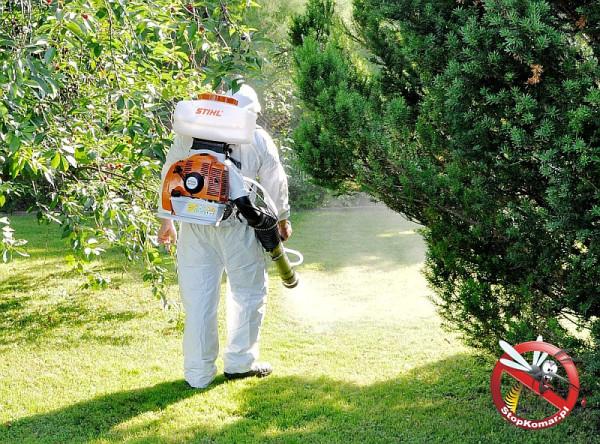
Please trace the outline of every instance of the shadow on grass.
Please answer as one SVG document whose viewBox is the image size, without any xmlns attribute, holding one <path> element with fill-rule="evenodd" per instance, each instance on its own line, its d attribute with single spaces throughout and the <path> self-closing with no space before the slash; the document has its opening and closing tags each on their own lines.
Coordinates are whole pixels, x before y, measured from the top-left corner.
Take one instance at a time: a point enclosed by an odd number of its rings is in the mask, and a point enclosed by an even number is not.
<svg viewBox="0 0 600 444">
<path fill-rule="evenodd" d="M 531 433 L 505 423 L 493 406 L 489 389 L 489 378 L 492 365 L 486 359 L 469 355 L 458 354 L 449 358 L 414 369 L 394 379 L 363 386 L 335 380 L 324 376 L 318 378 L 290 377 L 270 377 L 245 390 L 241 397 L 244 401 L 240 420 L 219 430 L 197 430 L 191 442 L 236 442 L 277 443 L 282 442 L 305 443 L 315 442 L 338 443 L 432 443 L 498 443 L 515 442 L 547 444 L 552 439 L 573 443 L 593 443 L 595 434 L 591 413 L 579 409 L 559 428 Z M 159 442 L 155 436 L 147 442 Z"/>
<path fill-rule="evenodd" d="M 31 299 L 27 297 L 21 297 L 17 298 L 12 298 L 5 300 L 0 301 L 0 315 L 4 316 L 4 314 L 11 311 L 15 311 L 19 310 L 24 307 L 24 301 Z"/>
<path fill-rule="evenodd" d="M 199 393 L 200 392 L 189 387 L 185 381 L 179 380 L 159 384 L 149 387 L 109 394 L 85 401 L 80 402 L 59 410 L 29 417 L 10 423 L 5 423 L 0 426 L 0 442 L 4 443 L 37 442 L 84 442 L 108 431 L 113 427 L 131 418 L 150 411 L 160 411 L 172 404 Z M 213 388 L 224 380 L 220 378 L 209 389 Z"/>
<path fill-rule="evenodd" d="M 34 279 L 29 275 L 25 273 L 16 275 L 11 275 L 4 279 L 0 280 L 0 295 L 11 295 L 17 293 L 23 293 L 27 292 L 32 291 L 36 288 L 38 283 L 36 279 Z M 0 305 L 0 312 L 2 311 L 2 307 Z"/>
<path fill-rule="evenodd" d="M 123 311 L 117 312 L 103 311 L 90 305 L 87 300 L 70 298 L 55 304 L 38 306 L 28 308 L 26 303 L 31 297 L 19 296 L 12 296 L 8 299 L 0 301 L 0 345 L 31 343 L 42 339 L 46 339 L 53 334 L 53 331 L 63 327 L 85 327 L 85 334 L 79 339 L 114 345 L 123 345 L 128 343 L 133 337 L 120 334 L 113 335 L 105 333 L 111 330 L 105 326 L 115 323 L 121 323 L 144 316 L 143 313 L 132 311 Z M 102 334 L 95 334 L 102 331 Z"/>
<path fill-rule="evenodd" d="M 113 427 L 145 412 L 163 410 L 171 404 L 198 392 L 186 388 L 184 382 L 170 382 L 139 390 L 116 393 L 76 404 L 63 409 L 22 419 L 0 429 L 0 442 L 18 442 L 32 438 L 39 442 L 77 442 L 84 439 L 99 438 L 107 442 L 218 442 L 229 443 L 310 442 L 363 443 L 367 442 L 454 443 L 484 442 L 489 443 L 520 442 L 546 444 L 550 438 L 572 443 L 593 443 L 590 417 L 578 410 L 558 428 L 530 433 L 506 424 L 494 409 L 488 389 L 490 364 L 468 355 L 456 355 L 450 358 L 420 367 L 391 380 L 361 386 L 325 377 L 273 376 L 244 386 L 237 397 L 241 403 L 235 414 L 239 419 L 222 427 L 198 426 L 177 428 L 177 417 L 191 413 L 176 411 L 134 425 L 134 429 Z M 165 423 L 165 431 L 157 433 L 156 423 Z M 228 385 L 240 382 L 229 382 L 225 393 L 231 393 L 234 388 Z M 211 388 L 223 382 L 221 377 Z M 214 409 L 219 409 L 218 399 Z"/>
<path fill-rule="evenodd" d="M 49 261 L 43 264 L 36 264 L 32 262 L 24 262 L 23 266 L 19 268 L 19 275 L 9 275 L 7 278 L 0 280 L 0 295 L 12 296 L 30 292 L 35 292 L 36 289 L 51 287 L 56 287 L 60 288 L 62 280 L 72 278 L 76 272 L 72 270 L 46 271 L 49 269 L 57 268 L 63 266 L 63 260 L 58 260 Z M 22 260 L 27 261 L 27 259 Z"/>
<path fill-rule="evenodd" d="M 15 255 L 13 263 L 19 263 L 25 266 L 35 261 L 44 261 L 44 267 L 50 268 L 54 265 L 61 266 L 65 265 L 65 257 L 73 252 L 67 239 L 61 237 L 62 230 L 60 226 L 55 224 L 38 223 L 34 215 L 12 215 L 11 220 L 17 238 L 22 238 L 28 241 L 24 248 L 30 256 L 25 258 Z M 108 245 L 102 245 L 106 250 L 99 259 L 92 259 L 92 263 L 101 264 L 103 272 L 123 272 L 123 263 L 127 267 L 136 266 L 136 262 L 128 262 L 125 254 L 121 247 Z M 122 265 L 108 265 L 112 263 Z"/>
</svg>

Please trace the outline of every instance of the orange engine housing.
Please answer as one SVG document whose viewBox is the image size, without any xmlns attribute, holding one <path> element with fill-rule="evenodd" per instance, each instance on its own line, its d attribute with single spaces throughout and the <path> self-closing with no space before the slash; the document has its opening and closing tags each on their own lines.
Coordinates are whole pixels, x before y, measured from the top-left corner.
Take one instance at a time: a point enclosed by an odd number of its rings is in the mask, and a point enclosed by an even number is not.
<svg viewBox="0 0 600 444">
<path fill-rule="evenodd" d="M 164 209 L 173 212 L 173 210 L 170 198 L 173 196 L 199 198 L 214 202 L 225 203 L 229 201 L 228 167 L 211 155 L 203 153 L 201 154 L 195 154 L 185 159 L 178 161 L 171 165 L 166 175 L 162 188 L 162 205 Z"/>
</svg>

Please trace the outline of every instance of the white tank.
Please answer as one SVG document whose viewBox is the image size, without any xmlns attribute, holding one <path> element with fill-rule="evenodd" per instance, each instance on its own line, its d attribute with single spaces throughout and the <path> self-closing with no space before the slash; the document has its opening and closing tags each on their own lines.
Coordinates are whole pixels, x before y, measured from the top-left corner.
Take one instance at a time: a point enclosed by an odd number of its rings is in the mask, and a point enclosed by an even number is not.
<svg viewBox="0 0 600 444">
<path fill-rule="evenodd" d="M 251 143 L 256 124 L 257 114 L 252 107 L 239 107 L 237 101 L 231 97 L 207 93 L 201 95 L 198 100 L 181 101 L 177 103 L 173 117 L 173 130 L 178 134 L 206 140 L 222 142 L 233 144 Z"/>
</svg>

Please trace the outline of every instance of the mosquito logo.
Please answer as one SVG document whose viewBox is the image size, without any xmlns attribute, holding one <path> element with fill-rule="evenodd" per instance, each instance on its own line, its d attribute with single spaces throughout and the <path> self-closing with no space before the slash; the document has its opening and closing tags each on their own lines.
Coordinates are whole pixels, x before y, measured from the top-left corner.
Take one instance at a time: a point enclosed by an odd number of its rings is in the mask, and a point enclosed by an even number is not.
<svg viewBox="0 0 600 444">
<path fill-rule="evenodd" d="M 504 353 L 495 365 L 491 379 L 491 388 L 494 404 L 505 420 L 520 428 L 533 430 L 551 427 L 565 419 L 576 405 L 579 393 L 579 380 L 577 370 L 570 356 L 564 351 L 553 345 L 544 342 L 540 335 L 537 340 L 523 343 L 513 346 L 502 340 L 498 342 Z M 532 353 L 531 365 L 524 357 L 523 353 Z M 503 384 L 510 387 L 503 396 Z M 526 414 L 535 418 L 525 418 L 519 415 Z M 520 402 L 527 404 L 520 410 Z"/>
<path fill-rule="evenodd" d="M 520 395 L 523 387 L 520 382 L 512 387 L 510 391 L 507 395 L 504 400 L 506 404 L 510 409 L 511 412 L 516 413 L 517 408 Z"/>
</svg>

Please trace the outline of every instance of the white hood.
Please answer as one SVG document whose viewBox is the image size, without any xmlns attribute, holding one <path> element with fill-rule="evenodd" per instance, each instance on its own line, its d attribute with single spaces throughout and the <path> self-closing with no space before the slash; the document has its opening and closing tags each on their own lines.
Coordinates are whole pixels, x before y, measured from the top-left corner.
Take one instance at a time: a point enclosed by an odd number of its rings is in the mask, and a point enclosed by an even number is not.
<svg viewBox="0 0 600 444">
<path fill-rule="evenodd" d="M 254 89 L 250 86 L 246 84 L 242 84 L 240 89 L 235 93 L 230 90 L 225 94 L 238 100 L 238 106 L 242 108 L 248 108 L 258 114 L 261 110 L 261 106 L 257 94 Z"/>
</svg>

